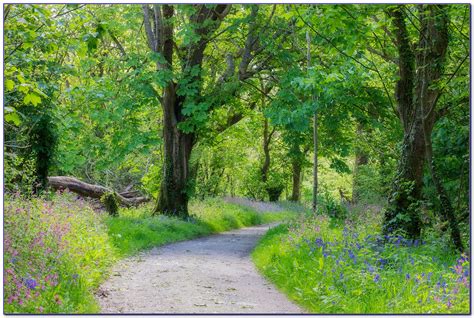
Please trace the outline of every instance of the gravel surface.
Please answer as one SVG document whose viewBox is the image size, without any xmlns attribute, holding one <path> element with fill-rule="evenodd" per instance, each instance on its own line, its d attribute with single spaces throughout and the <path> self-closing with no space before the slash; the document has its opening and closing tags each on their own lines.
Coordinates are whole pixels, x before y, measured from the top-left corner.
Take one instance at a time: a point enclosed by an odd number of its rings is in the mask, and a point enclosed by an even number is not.
<svg viewBox="0 0 474 318">
<path fill-rule="evenodd" d="M 291 302 L 270 283 L 265 280 L 257 271 L 250 258 L 250 253 L 260 237 L 268 230 L 271 225 L 244 228 L 203 238 L 171 244 L 151 250 L 120 262 L 114 269 L 110 279 L 99 288 L 97 295 L 103 313 L 303 313 L 301 309 Z"/>
</svg>

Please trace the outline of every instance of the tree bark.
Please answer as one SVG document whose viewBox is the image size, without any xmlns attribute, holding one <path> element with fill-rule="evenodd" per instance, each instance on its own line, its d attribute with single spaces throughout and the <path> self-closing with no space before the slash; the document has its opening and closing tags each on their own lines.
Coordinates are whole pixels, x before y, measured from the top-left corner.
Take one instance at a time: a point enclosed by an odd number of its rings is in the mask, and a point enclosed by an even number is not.
<svg viewBox="0 0 474 318">
<path fill-rule="evenodd" d="M 105 194 L 114 192 L 113 190 L 102 186 L 98 185 L 91 184 L 84 182 L 72 177 L 61 176 L 48 177 L 49 186 L 55 189 L 67 189 L 78 194 L 82 196 L 94 198 L 99 199 Z M 149 201 L 149 199 L 145 197 L 135 197 L 129 198 L 125 197 L 120 194 L 116 193 L 119 203 L 125 206 L 135 206 L 145 202 Z"/>
<path fill-rule="evenodd" d="M 312 207 L 313 213 L 317 213 L 318 199 L 318 115 L 316 109 L 313 116 L 313 190 Z M 307 48 L 307 72 L 311 66 L 311 41 L 309 31 L 306 32 Z M 311 97 L 314 104 L 315 98 L 314 93 Z"/>
<path fill-rule="evenodd" d="M 360 199 L 361 194 L 360 193 L 360 181 L 359 183 L 360 168 L 368 164 L 368 159 L 369 159 L 368 155 L 364 150 L 357 146 L 355 148 L 355 161 L 353 174 L 352 197 L 352 202 L 357 203 Z M 358 121 L 356 135 L 359 136 L 363 133 L 364 128 L 362 123 Z"/>
<path fill-rule="evenodd" d="M 436 120 L 435 109 L 436 103 L 440 95 L 440 89 L 430 87 L 430 83 L 437 81 L 441 76 L 446 52 L 448 45 L 448 21 L 446 13 L 441 6 L 419 6 L 421 25 L 422 31 L 424 35 L 420 41 L 420 49 L 417 58 L 418 64 L 422 66 L 417 87 L 417 91 L 422 112 L 422 121 L 425 144 L 425 149 L 426 157 L 431 177 L 438 195 L 443 212 L 442 218 L 447 219 L 451 230 L 451 238 L 455 246 L 458 250 L 463 251 L 463 247 L 460 232 L 451 201 L 438 175 L 433 156 L 431 135 L 434 124 Z"/>
<path fill-rule="evenodd" d="M 270 166 L 270 151 L 269 147 L 271 140 L 271 135 L 269 132 L 268 118 L 264 118 L 263 142 L 263 146 L 264 160 L 261 170 L 261 174 L 262 182 L 266 183 L 268 179 L 268 174 Z"/>
<path fill-rule="evenodd" d="M 164 157 L 163 176 L 158 200 L 154 212 L 180 216 L 184 218 L 188 216 L 187 204 L 189 199 L 189 188 L 190 183 L 189 162 L 193 146 L 196 142 L 197 136 L 194 131 L 186 133 L 179 129 L 179 125 L 189 119 L 181 113 L 189 98 L 192 102 L 200 102 L 210 96 L 202 96 L 201 85 L 201 72 L 205 50 L 214 33 L 231 8 L 231 4 L 203 5 L 195 5 L 193 14 L 189 15 L 189 26 L 199 39 L 191 44 L 183 44 L 179 47 L 174 38 L 174 9 L 173 5 L 162 5 L 154 4 L 152 10 L 149 5 L 143 5 L 144 26 L 149 48 L 153 51 L 162 55 L 164 59 L 157 63 L 157 72 L 163 71 L 173 74 L 173 57 L 175 49 L 181 61 L 181 71 L 180 78 L 186 78 L 186 82 L 196 85 L 197 91 L 191 96 L 177 96 L 178 84 L 170 79 L 164 88 L 163 98 L 159 98 L 163 108 L 164 124 L 163 136 L 164 142 Z M 252 52 L 256 50 L 254 41 L 247 40 L 244 51 L 249 53 L 248 58 L 243 58 L 239 68 L 238 80 L 245 80 L 259 71 L 246 72 L 253 57 Z M 253 39 L 257 16 L 258 6 L 253 6 L 250 16 L 250 27 L 248 38 Z M 232 113 L 226 127 L 233 125 L 243 117 Z M 211 112 L 216 105 L 226 103 L 220 100 L 209 107 L 208 112 Z M 236 95 L 238 90 L 233 90 L 230 95 Z M 233 73 L 231 69 L 227 75 L 231 77 Z M 225 75 L 222 82 L 227 80 Z"/>
<path fill-rule="evenodd" d="M 402 146 L 402 151 L 396 175 L 389 200 L 389 206 L 385 211 L 384 233 L 388 234 L 396 230 L 402 230 L 409 236 L 414 238 L 419 237 L 421 230 L 421 222 L 417 205 L 421 197 L 423 170 L 423 166 L 425 155 L 423 127 L 420 116 L 420 109 L 414 101 L 415 77 L 415 56 L 411 46 L 408 31 L 406 27 L 403 7 L 399 6 L 388 11 L 389 16 L 391 17 L 396 37 L 396 43 L 399 55 L 399 79 L 396 86 L 395 93 L 398 106 L 398 114 L 404 130 L 404 136 Z"/>
<path fill-rule="evenodd" d="M 400 79 L 397 84 L 396 91 L 399 116 L 404 129 L 404 135 L 401 158 L 390 198 L 389 207 L 386 211 L 385 217 L 384 232 L 389 233 L 398 228 L 406 231 L 409 236 L 415 238 L 419 236 L 421 231 L 421 221 L 418 210 L 419 201 L 421 197 L 424 160 L 428 160 L 435 185 L 443 205 L 444 211 L 451 220 L 453 240 L 459 247 L 460 241 L 454 216 L 449 200 L 432 166 L 431 135 L 436 119 L 436 103 L 441 93 L 439 89 L 431 86 L 441 78 L 442 71 L 448 44 L 448 22 L 445 10 L 442 5 L 419 5 L 419 18 L 420 24 L 418 48 L 412 48 L 405 24 L 402 6 L 390 10 L 389 14 L 393 20 L 399 54 L 399 71 Z"/>
<path fill-rule="evenodd" d="M 295 202 L 299 202 L 300 201 L 301 193 L 300 189 L 301 181 L 301 176 L 302 166 L 301 161 L 296 158 L 292 160 L 292 194 L 290 200 L 291 201 Z"/>
<path fill-rule="evenodd" d="M 183 99 L 176 94 L 176 84 L 170 83 L 165 89 L 163 100 L 164 117 L 163 126 L 164 154 L 163 176 L 158 199 L 157 204 L 154 210 L 154 214 L 161 213 L 176 216 L 184 218 L 188 216 L 189 186 L 189 162 L 195 137 L 193 133 L 185 133 L 178 128 L 178 123 L 183 120 L 183 116 L 181 112 L 183 104 Z"/>
</svg>

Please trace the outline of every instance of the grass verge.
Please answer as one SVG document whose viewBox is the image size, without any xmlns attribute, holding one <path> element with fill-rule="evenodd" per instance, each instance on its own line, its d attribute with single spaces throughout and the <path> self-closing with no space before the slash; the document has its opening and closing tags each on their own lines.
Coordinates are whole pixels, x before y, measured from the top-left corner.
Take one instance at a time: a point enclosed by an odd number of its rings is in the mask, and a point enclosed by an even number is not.
<svg viewBox="0 0 474 318">
<path fill-rule="evenodd" d="M 151 215 L 152 205 L 145 205 L 138 208 L 120 209 L 118 217 L 111 217 L 104 214 L 94 212 L 86 202 L 74 199 L 75 195 L 68 193 L 54 195 L 48 200 L 37 198 L 26 200 L 19 197 L 5 197 L 4 221 L 4 313 L 94 313 L 100 311 L 92 293 L 106 277 L 110 268 L 118 259 L 152 247 L 242 227 L 284 220 L 295 216 L 295 212 L 258 213 L 250 209 L 216 199 L 192 202 L 190 206 L 191 218 L 187 221 L 171 217 Z"/>
<path fill-rule="evenodd" d="M 453 251 L 446 238 L 431 236 L 422 241 L 409 241 L 397 236 L 391 237 L 380 237 L 380 212 L 368 210 L 359 215 L 359 221 L 353 216 L 345 222 L 338 222 L 323 216 L 302 218 L 289 225 L 281 225 L 270 230 L 261 240 L 251 255 L 258 269 L 292 299 L 311 313 L 326 314 L 340 313 L 349 314 L 358 314 L 365 313 L 378 314 L 429 313 L 433 314 L 450 313 L 469 313 L 469 295 L 470 271 L 468 258 Z"/>
</svg>

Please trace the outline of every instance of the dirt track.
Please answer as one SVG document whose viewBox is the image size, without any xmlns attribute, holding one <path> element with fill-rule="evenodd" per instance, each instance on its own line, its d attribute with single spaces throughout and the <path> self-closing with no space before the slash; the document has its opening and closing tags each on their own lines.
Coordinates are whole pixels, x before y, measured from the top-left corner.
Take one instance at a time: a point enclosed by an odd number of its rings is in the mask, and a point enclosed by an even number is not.
<svg viewBox="0 0 474 318">
<path fill-rule="evenodd" d="M 301 309 L 288 300 L 258 273 L 251 260 L 249 255 L 259 239 L 268 229 L 269 225 L 264 225 L 236 230 L 198 239 L 176 243 L 154 249 L 123 261 L 116 266 L 110 279 L 101 286 L 98 297 L 103 313 L 302 313 Z"/>
</svg>

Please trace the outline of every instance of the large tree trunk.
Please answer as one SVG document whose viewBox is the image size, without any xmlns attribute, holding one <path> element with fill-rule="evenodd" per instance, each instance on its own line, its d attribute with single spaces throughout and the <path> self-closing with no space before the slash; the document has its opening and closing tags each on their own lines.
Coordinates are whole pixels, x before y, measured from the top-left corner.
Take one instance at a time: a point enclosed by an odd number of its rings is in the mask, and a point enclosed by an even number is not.
<svg viewBox="0 0 474 318">
<path fill-rule="evenodd" d="M 387 234 L 400 229 L 413 238 L 420 236 L 421 224 L 419 213 L 418 203 L 421 197 L 423 170 L 423 165 L 425 156 L 424 137 L 420 111 L 414 100 L 415 72 L 415 55 L 412 49 L 405 21 L 403 6 L 399 6 L 388 11 L 391 17 L 395 32 L 397 49 L 399 54 L 399 78 L 395 93 L 398 106 L 398 114 L 404 130 L 404 136 L 401 155 L 396 176 L 393 184 L 388 207 L 385 212 L 384 233 Z"/>
<path fill-rule="evenodd" d="M 197 86 L 197 92 L 192 96 L 177 96 L 177 85 L 173 79 L 168 81 L 164 90 L 161 102 L 163 109 L 163 115 L 164 125 L 163 129 L 164 151 L 163 177 L 158 200 L 154 212 L 178 216 L 184 218 L 188 216 L 189 184 L 190 177 L 189 162 L 196 136 L 193 132 L 186 133 L 179 129 L 178 125 L 187 119 L 182 112 L 185 102 L 185 98 L 191 98 L 195 102 L 200 100 L 201 67 L 203 63 L 204 54 L 209 38 L 219 26 L 221 21 L 229 12 L 231 5 L 225 4 L 219 4 L 214 6 L 200 5 L 195 6 L 195 12 L 189 16 L 189 24 L 193 26 L 193 31 L 199 40 L 195 43 L 178 47 L 174 37 L 174 6 L 167 4 L 160 5 L 154 4 L 152 9 L 147 5 L 143 5 L 144 25 L 149 48 L 163 57 L 157 64 L 157 70 L 173 74 L 173 56 L 175 50 L 186 52 L 186 56 L 182 60 L 180 78 Z"/>
<path fill-rule="evenodd" d="M 399 229 L 403 230 L 407 233 L 409 237 L 415 238 L 419 237 L 421 230 L 421 221 L 419 213 L 419 202 L 423 185 L 423 170 L 425 154 L 425 149 L 423 132 L 423 128 L 420 121 L 414 121 L 412 130 L 405 133 L 402 146 L 402 152 L 399 163 L 396 176 L 392 186 L 391 194 L 389 200 L 389 206 L 386 211 L 385 216 L 384 232 L 387 234 Z"/>
<path fill-rule="evenodd" d="M 459 229 L 452 204 L 442 183 L 438 176 L 436 167 L 434 163 L 431 136 L 436 117 L 435 112 L 436 103 L 440 95 L 440 90 L 437 88 L 429 87 L 431 83 L 437 81 L 441 76 L 443 69 L 445 56 L 448 45 L 448 20 L 447 15 L 443 7 L 435 5 L 433 6 L 420 6 L 419 8 L 422 31 L 424 35 L 420 42 L 420 49 L 417 58 L 417 63 L 421 66 L 421 70 L 416 90 L 419 97 L 420 106 L 423 114 L 422 118 L 426 157 L 430 173 L 442 207 L 442 218 L 448 220 L 450 227 L 452 240 L 456 248 L 462 252 L 463 246 Z"/>
<path fill-rule="evenodd" d="M 385 233 L 389 233 L 398 228 L 406 231 L 409 236 L 414 238 L 419 236 L 421 231 L 421 222 L 419 214 L 419 201 L 421 196 L 424 160 L 428 158 L 434 182 L 447 216 L 451 218 L 452 233 L 456 246 L 460 246 L 459 234 L 450 202 L 443 189 L 432 166 L 431 135 L 436 120 L 435 111 L 437 101 L 441 93 L 439 89 L 432 86 L 441 76 L 448 43 L 448 21 L 444 6 L 438 5 L 418 5 L 419 11 L 420 30 L 418 47 L 412 48 L 410 44 L 409 37 L 405 24 L 403 10 L 399 7 L 389 11 L 395 27 L 397 43 L 399 54 L 399 71 L 400 79 L 397 84 L 396 93 L 399 114 L 404 130 L 404 138 L 402 148 L 402 153 L 390 200 L 390 205 L 386 212 Z"/>
<path fill-rule="evenodd" d="M 189 199 L 188 187 L 189 177 L 189 162 L 194 141 L 194 134 L 190 133 L 185 133 L 178 128 L 178 123 L 183 120 L 183 116 L 181 112 L 183 100 L 176 93 L 176 85 L 172 83 L 167 86 L 163 97 L 164 123 L 163 131 L 164 147 L 164 156 L 163 177 L 157 202 L 154 212 L 155 214 L 160 213 L 181 217 L 188 217 L 188 211 L 187 207 Z"/>
<path fill-rule="evenodd" d="M 48 180 L 49 185 L 54 189 L 67 189 L 78 194 L 82 196 L 94 198 L 99 199 L 104 195 L 108 193 L 113 193 L 113 190 L 99 185 L 90 184 L 77 179 L 72 177 L 62 176 L 55 176 L 53 177 L 49 177 Z M 126 197 L 116 192 L 116 196 L 119 203 L 125 206 L 135 206 L 148 201 L 149 199 L 145 197 Z"/>
</svg>

